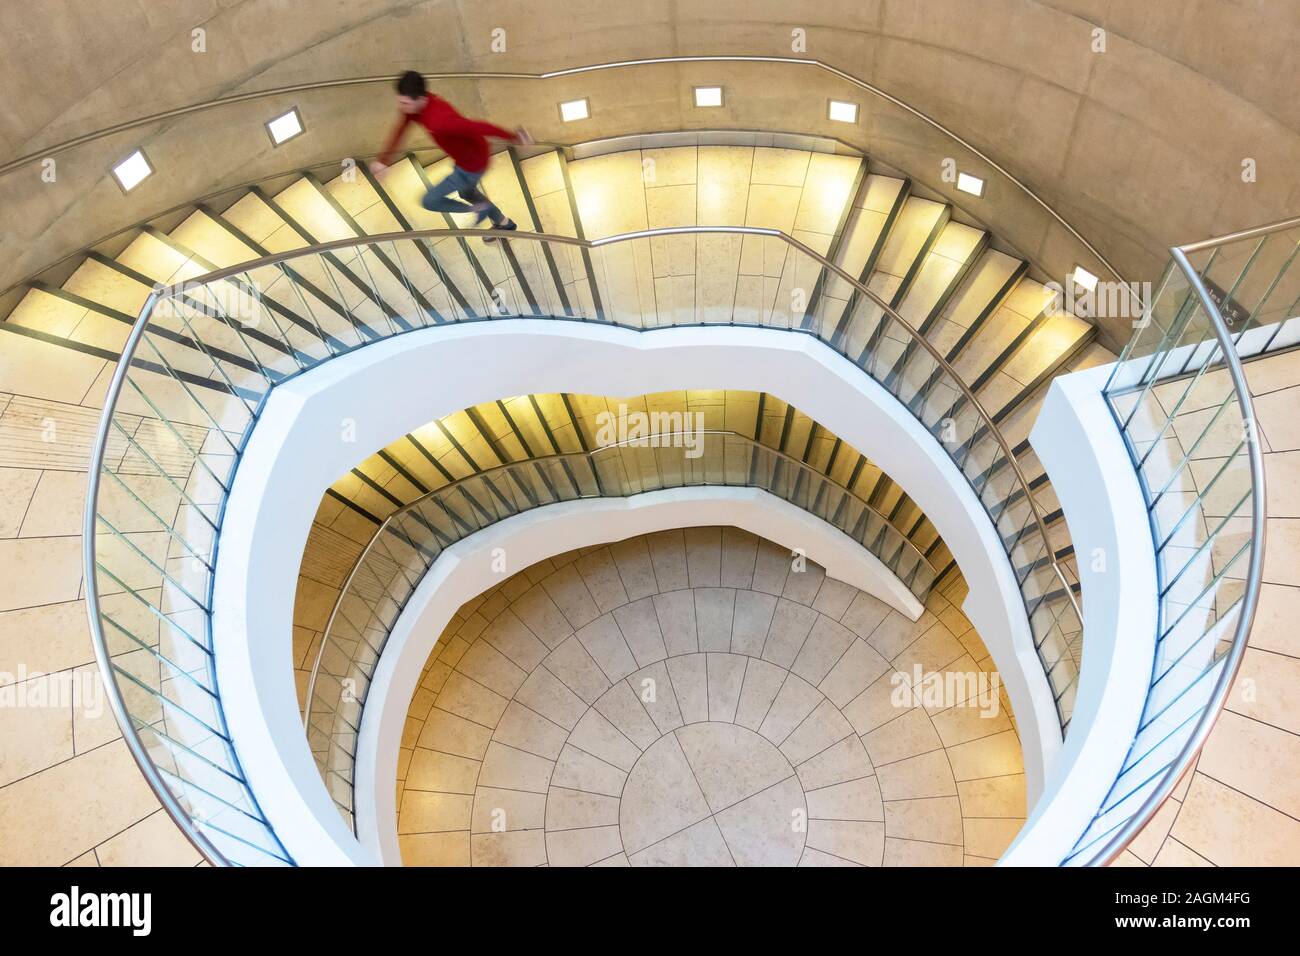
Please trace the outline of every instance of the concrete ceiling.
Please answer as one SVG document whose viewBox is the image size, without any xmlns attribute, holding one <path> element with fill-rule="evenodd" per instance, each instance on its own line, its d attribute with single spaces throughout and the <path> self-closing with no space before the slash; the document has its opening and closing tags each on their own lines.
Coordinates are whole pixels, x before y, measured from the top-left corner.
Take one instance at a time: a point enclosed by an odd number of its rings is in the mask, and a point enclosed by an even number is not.
<svg viewBox="0 0 1300 956">
<path fill-rule="evenodd" d="M 1249 0 L 686 0 L 239 0 L 114 0 L 45 0 L 0 30 L 0 70 L 7 95 L 0 109 L 0 159 L 12 159 L 125 120 L 216 97 L 296 83 L 401 71 L 537 71 L 630 58 L 733 53 L 812 57 L 854 74 L 922 110 L 980 148 L 1039 193 L 1130 278 L 1151 278 L 1166 246 L 1294 214 L 1300 207 L 1300 100 L 1290 79 L 1300 74 L 1300 4 Z M 374 149 L 392 117 L 386 89 L 378 85 L 304 94 L 216 109 L 99 140 L 59 156 L 55 182 L 42 181 L 39 159 L 0 177 L 0 287 L 114 230 L 221 187 Z M 501 80 L 448 82 L 446 92 L 468 112 L 483 111 L 505 122 L 529 121 L 544 138 L 570 142 L 627 132 L 718 126 L 836 134 L 942 192 L 939 164 L 955 147 L 883 101 L 865 103 L 861 128 L 828 130 L 820 104 L 838 88 L 825 74 L 803 68 L 714 64 L 535 83 Z M 1081 260 L 1073 239 L 996 181 L 983 203 L 968 210 L 1047 271 Z M 126 197 L 104 175 L 108 166 L 142 141 L 160 166 L 160 175 Z M 290 103 L 301 104 L 311 134 L 274 152 L 255 125 Z M 728 112 L 704 122 L 689 107 L 689 83 L 702 80 L 730 86 Z M 593 98 L 593 120 L 565 128 L 555 115 L 555 100 L 570 91 Z M 1257 181 L 1243 182 L 1242 162 L 1254 159 Z M 195 52 L 194 29 L 204 30 L 205 52 Z M 791 49 L 795 29 L 806 37 L 804 49 Z M 162 162 L 184 152 L 190 162 Z"/>
</svg>

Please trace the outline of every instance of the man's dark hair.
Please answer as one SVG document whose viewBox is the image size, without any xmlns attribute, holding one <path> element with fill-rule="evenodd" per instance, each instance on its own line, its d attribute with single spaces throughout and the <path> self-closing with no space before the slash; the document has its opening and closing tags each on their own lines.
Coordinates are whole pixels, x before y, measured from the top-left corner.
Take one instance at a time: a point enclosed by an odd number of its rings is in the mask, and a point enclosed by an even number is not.
<svg viewBox="0 0 1300 956">
<path fill-rule="evenodd" d="M 399 95 L 414 98 L 428 95 L 424 77 L 417 71 L 407 71 L 397 81 L 396 88 Z"/>
</svg>

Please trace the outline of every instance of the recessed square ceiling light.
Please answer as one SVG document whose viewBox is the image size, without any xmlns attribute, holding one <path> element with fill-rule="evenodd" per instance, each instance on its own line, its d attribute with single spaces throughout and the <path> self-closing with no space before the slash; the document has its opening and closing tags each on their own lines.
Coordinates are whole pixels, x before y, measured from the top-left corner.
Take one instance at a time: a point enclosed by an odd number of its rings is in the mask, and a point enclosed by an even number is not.
<svg viewBox="0 0 1300 956">
<path fill-rule="evenodd" d="M 141 150 L 137 149 L 111 169 L 113 175 L 124 192 L 129 192 L 155 171 Z"/>
<path fill-rule="evenodd" d="M 584 98 L 579 100 L 568 101 L 560 103 L 560 111 L 562 120 L 566 122 L 576 121 L 585 119 L 589 117 L 588 99 Z"/>
<path fill-rule="evenodd" d="M 1071 276 L 1074 283 L 1088 291 L 1094 291 L 1098 282 L 1098 277 L 1081 266 L 1076 265 Z"/>
<path fill-rule="evenodd" d="M 723 103 L 723 92 L 721 87 L 713 86 L 706 86 L 702 87 L 694 87 L 694 105 L 699 108 L 710 107 L 721 107 Z"/>
<path fill-rule="evenodd" d="M 266 126 L 274 146 L 278 146 L 301 134 L 304 130 L 300 115 L 296 107 L 289 111 L 267 122 Z"/>
<path fill-rule="evenodd" d="M 828 116 L 830 120 L 848 123 L 856 123 L 858 116 L 858 104 L 850 102 L 834 100 L 829 101 Z"/>
<path fill-rule="evenodd" d="M 963 172 L 959 172 L 956 185 L 959 190 L 966 192 L 978 197 L 982 196 L 985 183 L 982 179 Z"/>
</svg>

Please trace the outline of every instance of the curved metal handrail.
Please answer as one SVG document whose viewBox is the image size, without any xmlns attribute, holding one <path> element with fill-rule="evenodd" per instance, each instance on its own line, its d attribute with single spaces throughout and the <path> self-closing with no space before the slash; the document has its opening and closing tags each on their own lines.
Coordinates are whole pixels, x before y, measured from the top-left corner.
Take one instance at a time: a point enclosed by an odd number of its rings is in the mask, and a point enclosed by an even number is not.
<svg viewBox="0 0 1300 956">
<path fill-rule="evenodd" d="M 333 623 L 358 571 L 376 543 L 391 524 L 433 498 L 448 494 L 464 484 L 481 479 L 488 480 L 494 475 L 524 465 L 537 465 L 557 461 L 592 460 L 603 454 L 625 448 L 651 447 L 650 442 L 687 436 L 712 435 L 734 438 L 781 460 L 803 473 L 834 484 L 827 475 L 796 458 L 741 434 L 727 430 L 707 429 L 698 432 L 659 432 L 643 437 L 603 445 L 586 452 L 567 453 L 521 459 L 505 463 L 458 479 L 422 495 L 401 507 L 386 517 L 358 557 L 343 585 L 327 619 L 312 667 L 306 693 L 303 721 L 309 727 L 314 687 Z M 837 485 L 850 498 L 898 533 L 905 548 L 911 551 L 919 563 L 937 574 L 934 564 L 885 515 L 848 489 Z"/>
<path fill-rule="evenodd" d="M 159 294 L 153 291 L 149 296 L 123 347 L 123 357 L 112 377 L 91 452 L 87 481 L 86 505 L 83 517 L 83 558 L 86 587 L 86 607 L 90 624 L 89 628 L 102 683 L 112 711 L 131 755 L 154 794 L 187 839 L 209 860 L 220 865 L 229 865 L 229 861 L 193 823 L 162 779 L 135 729 L 118 688 L 101 620 L 95 551 L 97 505 L 101 472 L 116 401 L 130 368 L 129 356 L 135 353 Z"/>
<path fill-rule="evenodd" d="M 1251 549 L 1241 607 L 1230 648 L 1226 653 L 1222 669 L 1197 724 L 1159 783 L 1130 818 L 1089 860 L 1089 865 L 1109 865 L 1125 850 L 1172 792 L 1204 746 L 1222 710 L 1242 663 L 1261 590 L 1266 533 L 1267 504 L 1263 455 L 1258 439 L 1253 402 L 1231 331 L 1197 270 L 1189 262 L 1187 254 L 1213 248 L 1241 239 L 1258 237 L 1300 225 L 1299 217 L 1225 236 L 1172 248 L 1171 256 L 1189 284 L 1209 320 L 1242 414 L 1251 478 Z"/>
<path fill-rule="evenodd" d="M 401 240 L 482 237 L 482 229 L 454 229 L 417 230 L 348 238 L 280 252 L 169 285 L 159 285 L 148 298 L 123 348 L 115 375 L 106 394 L 97 439 L 89 463 L 90 480 L 86 502 L 83 543 L 83 559 L 87 585 L 87 607 L 93 639 L 111 703 L 128 746 L 156 796 L 190 841 L 214 863 L 224 859 L 189 819 L 161 779 L 126 712 L 107 651 L 99 609 L 95 549 L 99 482 L 108 436 L 122 388 L 158 302 L 176 294 L 269 265 L 335 250 Z M 779 240 L 809 257 L 875 305 L 944 371 L 981 422 L 986 435 L 993 437 L 1013 474 L 1044 543 L 1046 560 L 1050 563 L 1076 616 L 1081 620 L 1078 604 L 1051 548 L 1046 525 L 1023 472 L 994 421 L 967 384 L 936 348 L 876 292 L 821 254 L 779 230 L 744 226 L 684 226 L 639 231 L 595 240 L 520 231 L 512 233 L 509 241 L 551 242 L 592 249 L 629 240 L 661 236 L 718 234 L 763 236 Z M 787 330 L 815 336 L 812 330 L 791 328 Z"/>
<path fill-rule="evenodd" d="M 638 239 L 687 234 L 729 234 L 758 235 L 779 239 L 816 261 L 870 300 L 905 331 L 915 345 L 924 349 L 960 390 L 964 399 L 976 412 L 988 434 L 994 437 L 1014 474 L 1044 540 L 1048 540 L 1046 524 L 1022 469 L 992 418 L 966 382 L 930 341 L 918 331 L 880 295 L 839 266 L 797 239 L 777 229 L 743 226 L 680 226 L 641 230 L 590 240 L 567 236 L 519 231 L 511 233 L 511 239 L 541 240 L 592 249 Z M 334 250 L 408 239 L 448 237 L 482 237 L 482 229 L 429 229 L 394 232 L 334 240 L 264 256 L 157 289 L 163 296 L 193 289 L 261 267 Z M 1049 560 L 1077 614 L 1081 614 L 1077 600 L 1054 554 L 1049 551 Z"/>
<path fill-rule="evenodd" d="M 1044 542 L 1049 541 L 1045 520 L 1031 492 L 1028 480 L 1005 439 L 989 414 L 964 379 L 934 345 L 880 295 L 836 264 L 797 239 L 777 229 L 747 226 L 678 226 L 634 231 L 591 240 L 568 236 L 521 231 L 511 232 L 510 239 L 551 242 L 592 249 L 638 239 L 677 235 L 732 234 L 764 236 L 780 240 L 817 262 L 871 301 L 909 336 L 913 345 L 924 350 L 949 377 L 981 420 L 986 433 L 994 438 L 1013 473 Z M 165 296 L 196 288 L 259 268 L 329 251 L 408 239 L 451 237 L 482 237 L 482 229 L 425 229 L 345 238 L 284 251 L 261 257 L 157 289 L 158 294 Z M 1077 615 L 1082 615 L 1078 603 L 1056 556 L 1049 548 L 1047 557 Z M 805 330 L 789 329 L 807 334 Z"/>
<path fill-rule="evenodd" d="M 425 73 L 426 78 L 433 80 L 464 79 L 501 79 L 542 80 L 608 70 L 663 64 L 711 62 L 746 62 L 808 66 L 828 73 L 907 112 L 959 145 L 988 165 L 1044 210 L 1085 247 L 1116 280 L 1123 281 L 1119 271 L 1087 239 L 1031 187 L 977 147 L 933 117 L 896 96 L 848 72 L 816 59 L 752 54 L 729 55 L 687 55 L 620 60 L 542 72 L 458 71 Z M 214 98 L 129 120 L 93 131 L 27 154 L 0 165 L 0 177 L 33 161 L 59 154 L 80 145 L 153 123 L 219 107 L 298 92 L 392 82 L 393 76 L 388 74 L 301 83 Z"/>
</svg>

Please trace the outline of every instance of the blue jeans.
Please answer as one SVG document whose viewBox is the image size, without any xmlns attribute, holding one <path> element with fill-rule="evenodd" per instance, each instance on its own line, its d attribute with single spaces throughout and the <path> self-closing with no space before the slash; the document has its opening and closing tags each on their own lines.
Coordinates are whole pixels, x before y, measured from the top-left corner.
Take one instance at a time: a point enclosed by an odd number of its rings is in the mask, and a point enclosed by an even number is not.
<svg viewBox="0 0 1300 956">
<path fill-rule="evenodd" d="M 465 213 L 474 211 L 469 203 L 488 202 L 487 208 L 477 213 L 476 224 L 488 219 L 498 224 L 504 221 L 505 217 L 499 208 L 492 204 L 478 187 L 483 173 L 472 173 L 455 166 L 452 173 L 429 189 L 422 202 L 424 208 L 431 211 L 450 213 Z M 458 193 L 463 201 L 451 198 L 452 191 Z"/>
</svg>

